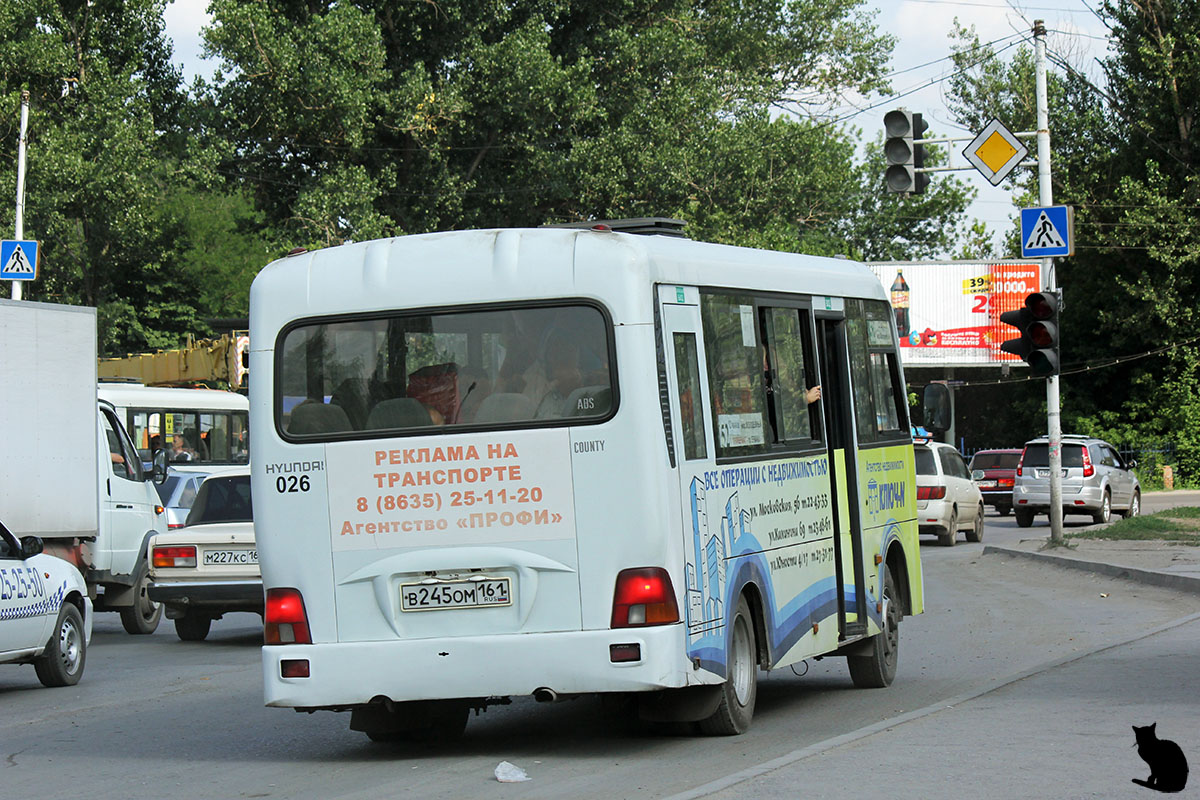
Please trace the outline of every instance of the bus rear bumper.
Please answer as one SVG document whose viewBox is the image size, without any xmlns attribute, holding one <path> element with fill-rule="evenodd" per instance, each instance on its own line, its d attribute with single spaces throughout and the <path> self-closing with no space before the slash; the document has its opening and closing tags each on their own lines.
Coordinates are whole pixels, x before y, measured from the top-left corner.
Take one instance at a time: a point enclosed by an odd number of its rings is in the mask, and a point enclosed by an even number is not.
<svg viewBox="0 0 1200 800">
<path fill-rule="evenodd" d="M 264 702 L 270 707 L 316 708 L 349 708 L 382 697 L 400 701 L 532 695 L 541 688 L 560 695 L 606 692 L 635 692 L 719 682 L 720 677 L 693 667 L 685 653 L 685 626 L 679 625 L 626 629 L 410 640 L 263 646 Z M 640 661 L 613 662 L 610 647 L 636 644 L 640 649 Z M 310 678 L 282 678 L 284 661 L 307 660 Z"/>
</svg>

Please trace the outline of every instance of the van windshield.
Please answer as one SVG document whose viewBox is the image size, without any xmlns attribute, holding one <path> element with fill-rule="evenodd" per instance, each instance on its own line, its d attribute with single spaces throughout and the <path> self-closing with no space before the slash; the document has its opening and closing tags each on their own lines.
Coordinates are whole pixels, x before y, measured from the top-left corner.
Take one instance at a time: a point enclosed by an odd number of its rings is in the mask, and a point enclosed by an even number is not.
<svg viewBox="0 0 1200 800">
<path fill-rule="evenodd" d="M 1023 467 L 1044 467 L 1049 466 L 1048 445 L 1044 443 L 1027 445 L 1025 449 Z M 1062 446 L 1062 468 L 1083 467 L 1083 446 L 1067 444 Z"/>
<path fill-rule="evenodd" d="M 280 427 L 291 439 L 328 438 L 329 434 L 433 433 L 436 426 L 497 426 L 570 424 L 606 418 L 614 406 L 609 324 L 599 308 L 580 304 L 377 316 L 296 326 L 287 331 L 277 355 L 279 361 L 276 406 Z"/>
</svg>

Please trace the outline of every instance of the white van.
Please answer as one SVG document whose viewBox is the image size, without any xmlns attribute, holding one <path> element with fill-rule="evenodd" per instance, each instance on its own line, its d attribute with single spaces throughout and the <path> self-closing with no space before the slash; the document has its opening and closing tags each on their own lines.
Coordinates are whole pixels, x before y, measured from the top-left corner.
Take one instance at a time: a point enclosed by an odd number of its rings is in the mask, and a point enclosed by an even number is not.
<svg viewBox="0 0 1200 800">
<path fill-rule="evenodd" d="M 632 693 L 646 719 L 698 720 L 708 733 L 741 733 L 751 724 L 759 669 L 777 669 L 820 654 L 846 656 L 855 685 L 887 686 L 895 676 L 900 618 L 923 610 L 912 444 L 893 314 L 878 279 L 858 263 L 694 242 L 677 236 L 627 234 L 601 229 L 484 230 L 421 235 L 344 246 L 283 258 L 262 270 L 251 291 L 251 409 L 256 530 L 266 597 L 263 661 L 266 702 L 269 706 L 352 711 L 351 727 L 375 739 L 461 733 L 469 711 L 521 694 L 545 701 L 586 693 Z"/>
<path fill-rule="evenodd" d="M 144 463 L 148 464 L 159 449 L 166 449 L 171 469 L 183 472 L 213 472 L 220 468 L 247 464 L 249 459 L 248 415 L 249 404 L 246 395 L 222 390 L 161 387 L 148 387 L 136 382 L 102 380 L 98 386 L 98 395 L 116 408 Z"/>
</svg>

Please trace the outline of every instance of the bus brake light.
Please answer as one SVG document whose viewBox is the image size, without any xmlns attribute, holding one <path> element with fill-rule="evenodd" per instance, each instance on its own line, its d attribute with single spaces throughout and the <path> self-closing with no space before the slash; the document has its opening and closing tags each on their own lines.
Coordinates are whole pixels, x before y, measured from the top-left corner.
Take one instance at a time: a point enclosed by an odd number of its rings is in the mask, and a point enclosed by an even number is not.
<svg viewBox="0 0 1200 800">
<path fill-rule="evenodd" d="M 635 568 L 623 570 L 618 574 L 615 587 L 610 627 L 617 628 L 676 623 L 680 619 L 672 583 L 666 570 L 662 568 Z"/>
<path fill-rule="evenodd" d="M 273 588 L 266 591 L 264 622 L 264 645 L 292 644 L 311 644 L 312 640 L 303 599 L 299 591 L 293 588 Z"/>
</svg>

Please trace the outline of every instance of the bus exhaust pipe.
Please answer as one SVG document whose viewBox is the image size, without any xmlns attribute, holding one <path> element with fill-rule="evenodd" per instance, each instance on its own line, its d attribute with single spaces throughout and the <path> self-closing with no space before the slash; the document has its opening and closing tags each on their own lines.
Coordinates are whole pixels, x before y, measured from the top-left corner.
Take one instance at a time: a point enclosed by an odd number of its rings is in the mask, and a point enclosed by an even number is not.
<svg viewBox="0 0 1200 800">
<path fill-rule="evenodd" d="M 533 692 L 533 696 L 536 701 L 540 703 L 554 702 L 558 700 L 559 696 L 557 692 L 547 687 L 540 687 Z"/>
</svg>

